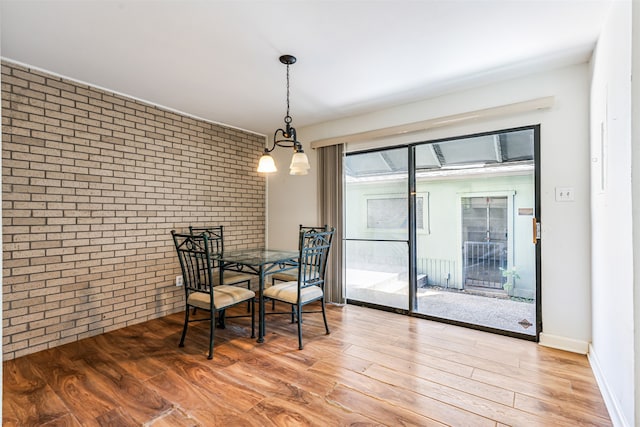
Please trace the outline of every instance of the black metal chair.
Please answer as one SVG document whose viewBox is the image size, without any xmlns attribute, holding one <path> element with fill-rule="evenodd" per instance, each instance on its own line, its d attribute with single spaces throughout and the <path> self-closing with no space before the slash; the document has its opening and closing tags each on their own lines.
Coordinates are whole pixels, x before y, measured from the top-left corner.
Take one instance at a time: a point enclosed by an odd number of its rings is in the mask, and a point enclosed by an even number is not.
<svg viewBox="0 0 640 427">
<path fill-rule="evenodd" d="M 271 284 L 272 286 L 276 284 L 276 282 L 286 282 L 293 281 L 297 280 L 298 273 L 297 269 L 293 269 L 282 273 L 276 273 L 271 276 Z M 327 225 L 321 226 L 303 226 L 301 223 L 299 226 L 299 232 L 304 231 L 318 232 L 321 231 L 328 231 L 329 229 Z"/>
<path fill-rule="evenodd" d="M 330 333 L 327 321 L 325 309 L 324 289 L 325 283 L 324 277 L 335 228 L 325 231 L 318 231 L 314 229 L 301 229 L 299 235 L 299 265 L 296 280 L 275 284 L 264 291 L 263 297 L 292 305 L 295 317 L 297 317 L 299 349 L 303 350 L 302 335 L 302 323 L 303 306 L 316 301 L 320 301 L 326 333 Z"/>
<path fill-rule="evenodd" d="M 207 234 L 179 234 L 172 230 L 172 235 L 183 274 L 186 306 L 185 311 L 185 321 L 179 346 L 183 348 L 189 322 L 209 320 L 210 324 L 209 350 L 208 359 L 213 359 L 215 316 L 218 312 L 220 326 L 224 329 L 224 312 L 228 308 L 247 301 L 253 301 L 256 294 L 252 291 L 241 287 L 229 285 L 215 285 L 215 269 L 218 262 L 212 255 L 210 250 L 211 246 Z M 190 319 L 190 308 L 197 308 L 209 311 L 209 318 Z M 251 303 L 251 338 L 255 337 L 255 311 Z"/>
<path fill-rule="evenodd" d="M 189 226 L 190 235 L 203 234 L 207 235 L 210 249 L 211 256 L 217 260 L 224 251 L 224 226 L 198 227 Z M 232 285 L 238 285 L 246 282 L 247 289 L 251 290 L 251 280 L 257 276 L 253 275 L 228 271 L 223 274 L 223 281 L 217 281 L 217 284 Z M 252 302 L 248 302 L 247 312 L 250 311 Z M 217 271 L 219 275 L 222 272 Z"/>
<path fill-rule="evenodd" d="M 292 269 L 285 272 L 279 273 L 275 273 L 271 275 L 271 286 L 275 285 L 277 281 L 278 282 L 282 282 L 297 281 L 298 271 L 297 269 Z M 328 227 L 326 224 L 323 226 L 303 226 L 301 223 L 299 226 L 299 231 L 311 231 L 315 232 L 320 231 L 328 231 Z M 272 304 L 272 309 L 275 309 L 275 300 Z M 292 306 L 292 323 L 293 321 L 293 308 Z"/>
</svg>

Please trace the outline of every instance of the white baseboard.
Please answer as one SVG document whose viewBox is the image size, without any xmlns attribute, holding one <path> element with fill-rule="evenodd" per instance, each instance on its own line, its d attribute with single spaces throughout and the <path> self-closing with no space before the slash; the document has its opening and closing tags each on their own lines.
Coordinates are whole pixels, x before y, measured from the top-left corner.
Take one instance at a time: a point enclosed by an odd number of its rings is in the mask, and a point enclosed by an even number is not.
<svg viewBox="0 0 640 427">
<path fill-rule="evenodd" d="M 562 350 L 586 355 L 589 349 L 589 343 L 585 341 L 577 340 L 565 337 L 553 335 L 542 333 L 540 333 L 539 338 L 539 344 L 544 346 L 558 349 Z"/>
<path fill-rule="evenodd" d="M 602 370 L 596 353 L 593 346 L 589 345 L 589 349 L 588 358 L 597 383 L 610 416 L 613 426 L 620 427 L 631 427 L 631 424 L 625 418 L 616 400 L 614 399 Z"/>
</svg>

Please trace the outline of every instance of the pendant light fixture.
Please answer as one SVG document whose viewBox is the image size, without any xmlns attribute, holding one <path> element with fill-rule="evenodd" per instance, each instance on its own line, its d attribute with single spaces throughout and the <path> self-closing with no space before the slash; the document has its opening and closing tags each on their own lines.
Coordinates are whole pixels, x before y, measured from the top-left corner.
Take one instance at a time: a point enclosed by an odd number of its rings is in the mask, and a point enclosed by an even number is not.
<svg viewBox="0 0 640 427">
<path fill-rule="evenodd" d="M 281 63 L 286 64 L 286 99 L 287 103 L 286 114 L 284 118 L 285 127 L 277 129 L 274 134 L 273 145 L 271 148 L 265 147 L 264 152 L 259 161 L 258 172 L 263 173 L 270 173 L 278 171 L 274 161 L 270 154 L 277 146 L 293 148 L 294 152 L 290 166 L 290 175 L 307 175 L 310 168 L 309 162 L 301 144 L 297 139 L 296 130 L 291 124 L 292 120 L 290 113 L 289 92 L 290 94 L 289 73 L 289 66 L 296 62 L 296 57 L 289 55 L 282 55 L 279 59 Z"/>
</svg>

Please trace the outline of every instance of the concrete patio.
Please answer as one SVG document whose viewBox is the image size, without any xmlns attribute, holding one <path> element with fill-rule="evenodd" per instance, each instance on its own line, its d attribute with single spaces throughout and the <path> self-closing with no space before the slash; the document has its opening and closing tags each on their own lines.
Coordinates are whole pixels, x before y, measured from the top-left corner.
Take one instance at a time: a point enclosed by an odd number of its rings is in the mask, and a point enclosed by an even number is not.
<svg viewBox="0 0 640 427">
<path fill-rule="evenodd" d="M 536 306 L 534 301 L 511 298 L 499 293 L 480 295 L 466 291 L 451 290 L 435 287 L 426 287 L 417 289 L 417 312 L 426 315 L 493 328 L 530 335 L 535 335 Z M 351 270 L 347 271 L 347 298 L 353 300 L 403 309 L 408 309 L 408 285 L 406 281 L 398 280 L 398 274 L 361 270 Z"/>
</svg>

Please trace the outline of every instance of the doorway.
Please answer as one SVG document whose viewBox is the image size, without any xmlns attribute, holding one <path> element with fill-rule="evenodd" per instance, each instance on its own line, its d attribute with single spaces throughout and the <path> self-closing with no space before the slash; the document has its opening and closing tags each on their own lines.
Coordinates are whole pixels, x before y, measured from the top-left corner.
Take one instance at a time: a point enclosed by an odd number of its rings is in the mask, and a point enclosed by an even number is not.
<svg viewBox="0 0 640 427">
<path fill-rule="evenodd" d="M 492 289 L 503 289 L 502 271 L 507 268 L 508 248 L 507 244 L 509 235 L 508 220 L 507 197 L 474 196 L 461 198 L 462 231 L 463 271 L 465 288 Z"/>
<path fill-rule="evenodd" d="M 523 338 L 536 340 L 541 329 L 540 308 L 540 245 L 532 242 L 531 224 L 540 216 L 538 172 L 539 125 L 443 140 L 421 142 L 388 149 L 349 153 L 345 159 L 345 246 L 346 292 L 347 302 L 387 309 Z"/>
</svg>

